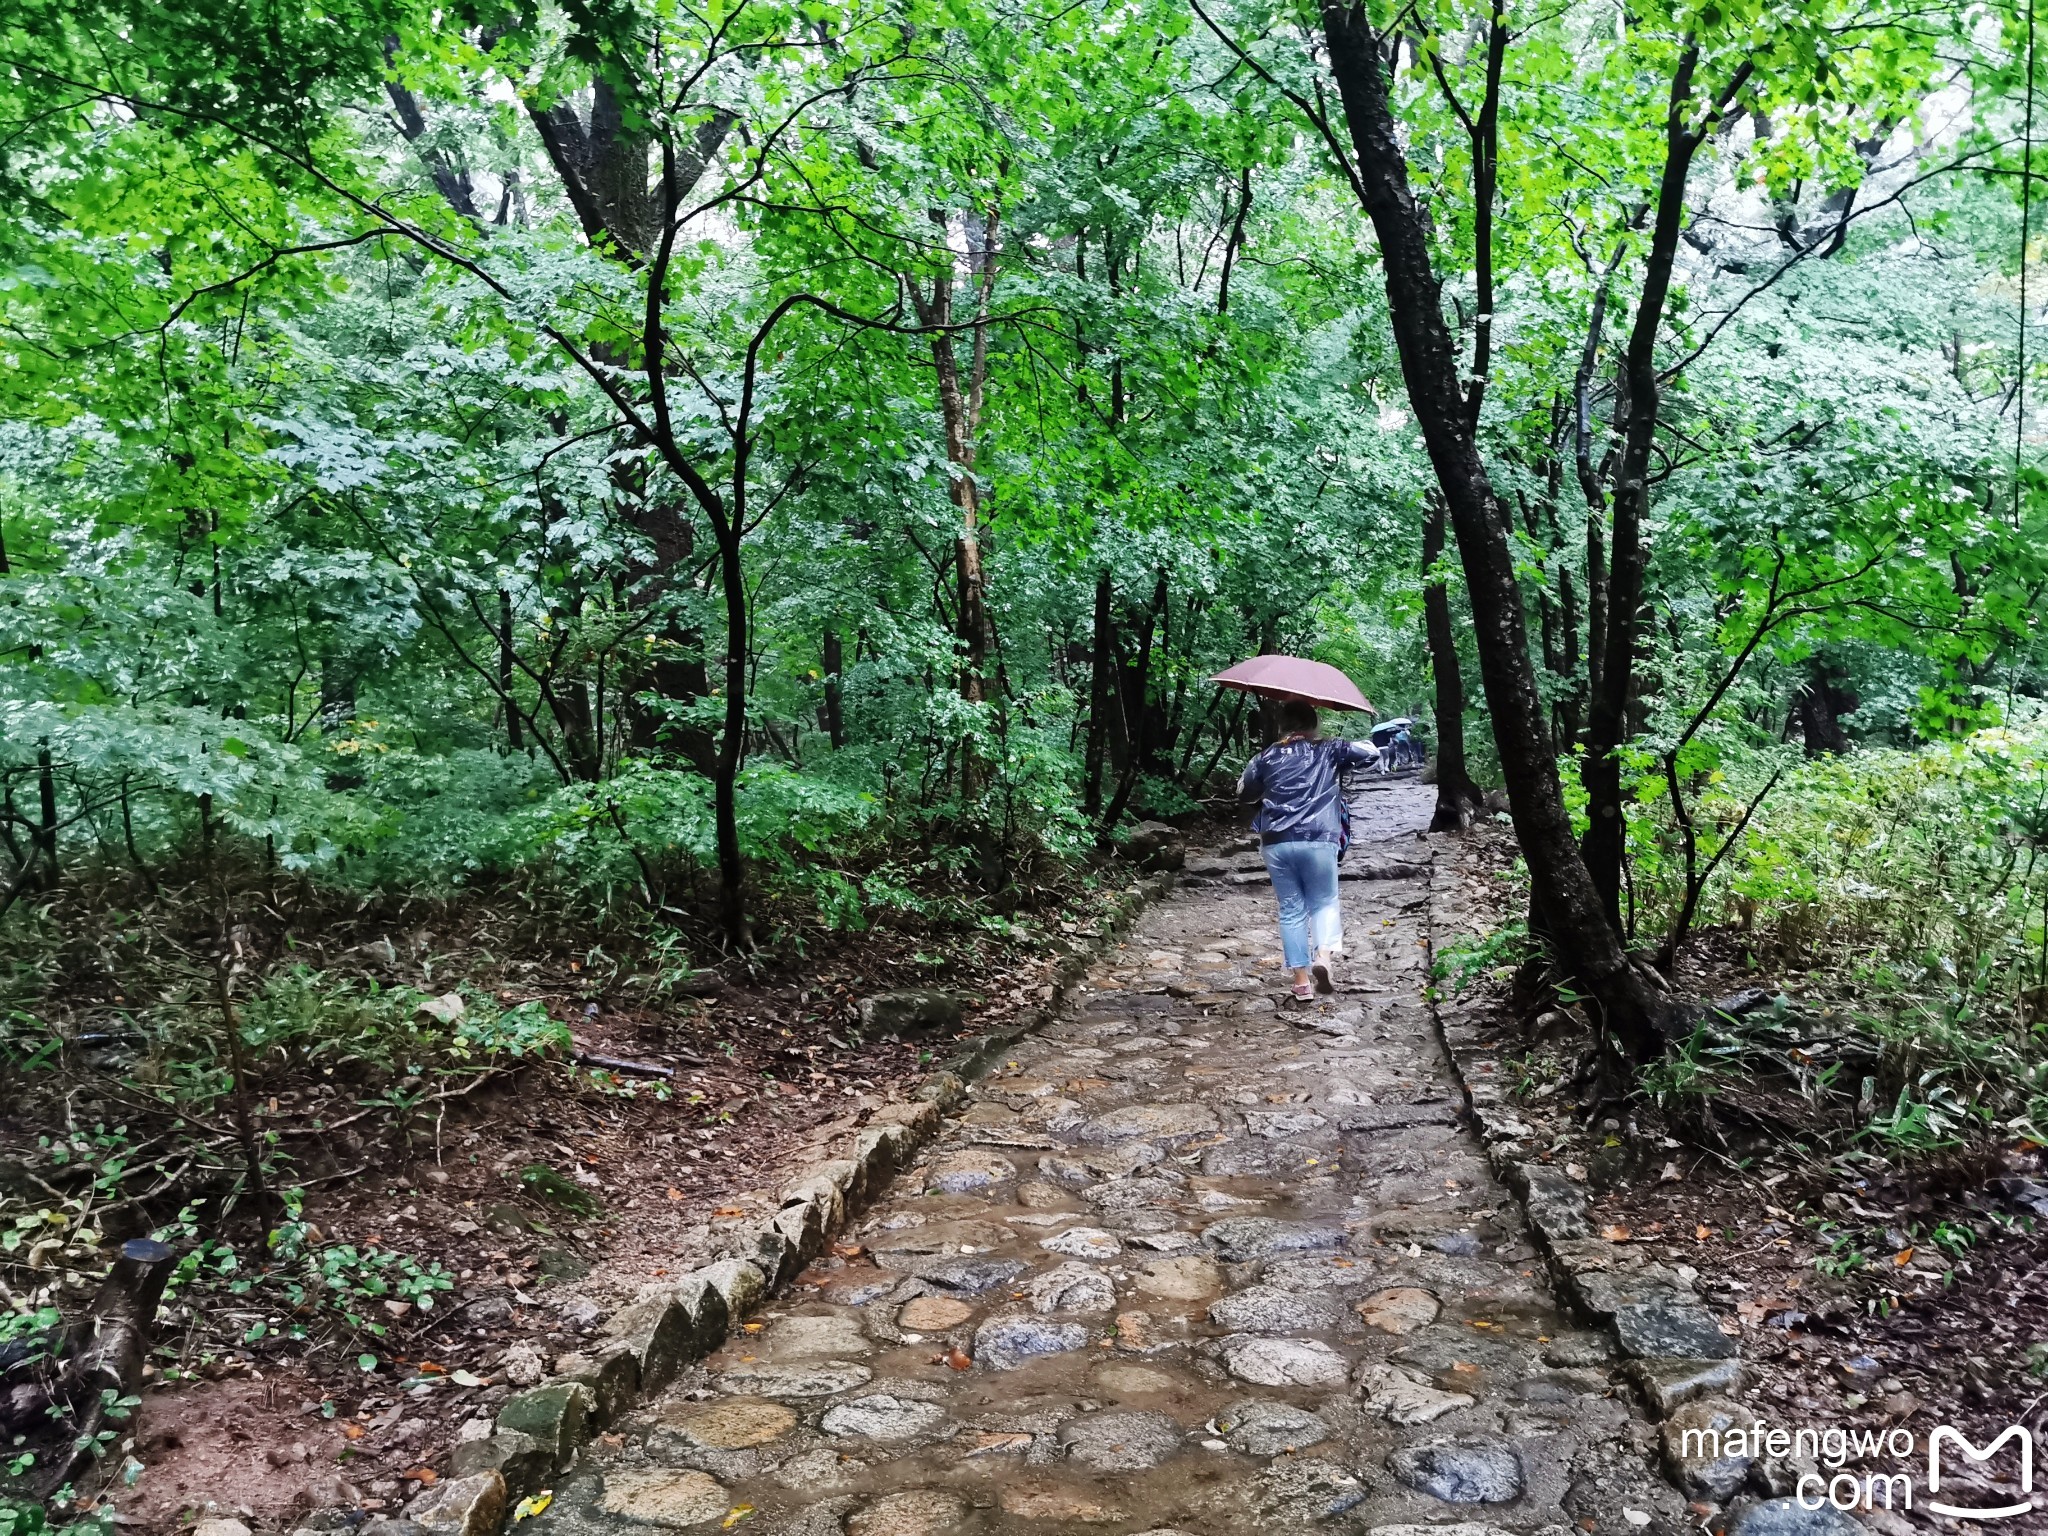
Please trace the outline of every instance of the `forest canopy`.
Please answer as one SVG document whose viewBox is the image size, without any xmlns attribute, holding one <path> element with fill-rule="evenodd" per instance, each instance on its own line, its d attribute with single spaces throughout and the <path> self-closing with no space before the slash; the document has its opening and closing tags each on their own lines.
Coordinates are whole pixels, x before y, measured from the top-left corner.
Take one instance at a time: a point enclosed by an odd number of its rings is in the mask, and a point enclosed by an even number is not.
<svg viewBox="0 0 2048 1536">
<path fill-rule="evenodd" d="M 2041 684 L 2042 502 L 2023 314 L 2031 191 L 2030 34 L 2012 7 L 1411 5 L 1394 14 L 1229 3 L 544 6 L 248 3 L 227 14 L 121 2 L 17 6 L 6 23 L 4 382 L 0 382 L 0 816 L 9 907 L 80 878 L 152 889 L 228 862 L 364 889 L 535 889 L 579 912 L 683 923 L 706 953 L 748 943 L 764 909 L 855 927 L 891 902 L 890 850 L 915 846 L 987 893 L 1213 799 L 1271 722 L 1203 679 L 1241 655 L 1288 650 L 1336 662 L 1432 742 L 1443 825 L 1504 785 L 1547 936 L 1618 1018 L 1658 1013 L 1630 948 L 1671 963 L 1795 751 L 1940 742 L 2034 719 Z"/>
</svg>

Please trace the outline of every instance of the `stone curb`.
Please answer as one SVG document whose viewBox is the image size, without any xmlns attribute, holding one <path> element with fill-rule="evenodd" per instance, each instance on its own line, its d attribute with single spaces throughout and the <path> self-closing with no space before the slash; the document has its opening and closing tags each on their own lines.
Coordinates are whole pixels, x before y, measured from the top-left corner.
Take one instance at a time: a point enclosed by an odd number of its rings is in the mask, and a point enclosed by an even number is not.
<svg viewBox="0 0 2048 1536">
<path fill-rule="evenodd" d="M 558 1360 L 556 1375 L 502 1403 L 489 1436 L 456 1444 L 447 1478 L 415 1497 L 399 1520 L 381 1521 L 386 1536 L 493 1536 L 516 1517 L 520 1500 L 539 1493 L 572 1467 L 584 1446 L 636 1404 L 660 1391 L 687 1365 L 715 1351 L 759 1304 L 794 1279 L 940 1128 L 944 1114 L 1011 1044 L 1046 1022 L 1093 961 L 1150 904 L 1174 889 L 1173 874 L 1149 877 L 1109 898 L 1093 943 L 1060 961 L 1048 1005 L 1018 1021 L 970 1039 L 923 1078 L 910 1096 L 879 1108 L 840 1153 L 786 1183 L 772 1217 L 729 1235 L 726 1258 L 649 1289 L 605 1320 L 588 1352 Z"/>
<path fill-rule="evenodd" d="M 1663 1425 L 1664 1454 L 1658 1470 L 1687 1499 L 1723 1502 L 1739 1490 L 1702 1484 L 1702 1475 L 1716 1470 L 1685 1465 L 1677 1455 L 1679 1424 L 1704 1414 L 1742 1412 L 1731 1400 L 1746 1379 L 1736 1340 L 1722 1333 L 1714 1316 L 1699 1299 L 1691 1274 L 1662 1264 L 1632 1261 L 1625 1247 L 1595 1235 L 1587 1196 L 1564 1170 L 1540 1161 L 1531 1145 L 1537 1129 L 1516 1114 L 1508 1092 L 1480 1070 L 1481 1004 L 1443 995 L 1433 977 L 1438 938 L 1467 928 L 1446 890 L 1447 861 L 1439 858 L 1431 867 L 1429 918 L 1430 1008 L 1439 1042 L 1496 1177 L 1517 1197 L 1561 1300 L 1578 1319 L 1606 1332 L 1626 1362 L 1624 1368 L 1647 1410 Z M 1738 1485 L 1749 1469 L 1736 1468 Z"/>
</svg>

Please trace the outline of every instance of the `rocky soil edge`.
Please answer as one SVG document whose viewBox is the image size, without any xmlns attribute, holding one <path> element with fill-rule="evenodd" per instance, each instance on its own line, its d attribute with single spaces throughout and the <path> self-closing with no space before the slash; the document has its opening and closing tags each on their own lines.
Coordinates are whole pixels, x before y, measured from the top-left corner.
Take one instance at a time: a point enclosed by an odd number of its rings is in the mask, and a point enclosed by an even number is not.
<svg viewBox="0 0 2048 1536">
<path fill-rule="evenodd" d="M 1581 1171 L 1545 1162 L 1537 1128 L 1516 1114 L 1507 1086 L 1494 1078 L 1495 1058 L 1481 1046 L 1495 1004 L 1477 991 L 1451 997 L 1432 984 L 1431 1005 L 1441 1044 L 1496 1176 L 1518 1198 L 1562 1300 L 1584 1321 L 1611 1334 L 1626 1362 L 1624 1370 L 1662 1432 L 1661 1471 L 1712 1531 L 1746 1532 L 1820 1530 L 1831 1516 L 1849 1531 L 1860 1528 L 1830 1509 L 1814 1514 L 1796 1506 L 1794 1477 L 1782 1458 L 1701 1454 L 1696 1436 L 1692 1454 L 1685 1453 L 1687 1429 L 1722 1433 L 1754 1424 L 1760 1416 L 1741 1403 L 1746 1371 L 1737 1344 L 1699 1297 L 1694 1268 L 1647 1260 L 1594 1231 Z M 1439 935 L 1474 934 L 1492 925 L 1464 857 L 1451 847 L 1440 851 L 1432 867 L 1429 932 L 1433 959 Z"/>
</svg>

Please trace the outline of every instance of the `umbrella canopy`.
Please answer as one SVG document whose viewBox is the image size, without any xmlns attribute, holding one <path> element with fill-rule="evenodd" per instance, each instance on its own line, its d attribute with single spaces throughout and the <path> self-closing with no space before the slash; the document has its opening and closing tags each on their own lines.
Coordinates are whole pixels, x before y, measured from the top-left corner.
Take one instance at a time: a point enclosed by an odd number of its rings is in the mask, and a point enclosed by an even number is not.
<svg viewBox="0 0 2048 1536">
<path fill-rule="evenodd" d="M 1334 666 L 1288 655 L 1261 655 L 1234 665 L 1210 679 L 1215 684 L 1269 697 L 1299 699 L 1322 707 L 1374 713 L 1372 705 L 1346 675 Z"/>
</svg>

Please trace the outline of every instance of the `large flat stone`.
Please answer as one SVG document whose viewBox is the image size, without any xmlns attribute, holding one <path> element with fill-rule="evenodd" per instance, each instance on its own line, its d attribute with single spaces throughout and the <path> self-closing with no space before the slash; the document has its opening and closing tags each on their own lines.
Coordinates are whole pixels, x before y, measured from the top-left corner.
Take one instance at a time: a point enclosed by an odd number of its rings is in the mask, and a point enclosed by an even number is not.
<svg viewBox="0 0 2048 1536">
<path fill-rule="evenodd" d="M 771 1443 L 792 1431 L 799 1422 L 796 1413 L 784 1405 L 766 1400 L 744 1399 L 684 1404 L 664 1414 L 663 1419 L 692 1443 L 711 1450 L 740 1450 Z"/>
<path fill-rule="evenodd" d="M 1728 1359 L 1739 1353 L 1735 1340 L 1722 1332 L 1712 1314 L 1691 1299 L 1672 1297 L 1622 1304 L 1613 1312 L 1613 1326 L 1623 1351 L 1636 1358 Z"/>
<path fill-rule="evenodd" d="M 1391 1287 L 1374 1293 L 1359 1303 L 1356 1310 L 1362 1321 L 1377 1332 L 1398 1336 L 1410 1334 L 1434 1322 L 1441 1311 L 1441 1304 L 1433 1293 L 1417 1287 Z"/>
<path fill-rule="evenodd" d="M 1216 1264 L 1208 1258 L 1195 1255 L 1185 1255 L 1154 1260 L 1145 1264 L 1137 1270 L 1133 1280 L 1133 1288 L 1142 1294 L 1163 1299 L 1190 1302 L 1206 1300 L 1219 1294 L 1223 1284 L 1221 1272 Z"/>
<path fill-rule="evenodd" d="M 1329 1437 L 1329 1424 L 1317 1414 L 1291 1404 L 1255 1399 L 1231 1405 L 1217 1415 L 1217 1426 L 1232 1449 L 1247 1455 L 1266 1457 L 1307 1449 Z"/>
<path fill-rule="evenodd" d="M 1749 1453 L 1747 1439 L 1756 1416 L 1737 1404 L 1721 1398 L 1702 1398 L 1679 1408 L 1662 1426 L 1662 1459 L 1667 1474 L 1688 1497 L 1722 1504 L 1743 1486 L 1756 1457 Z M 1725 1454 L 1724 1441 L 1734 1433 L 1740 1454 Z"/>
<path fill-rule="evenodd" d="M 755 1362 L 738 1363 L 715 1377 L 712 1384 L 723 1393 L 781 1400 L 802 1401 L 835 1395 L 866 1384 L 873 1375 L 866 1367 L 848 1362 L 825 1361 L 809 1364 L 778 1365 Z"/>
<path fill-rule="evenodd" d="M 1341 1229 L 1259 1216 L 1232 1217 L 1209 1225 L 1202 1233 L 1203 1241 L 1228 1262 L 1245 1262 L 1281 1254 L 1303 1253 L 1342 1247 L 1345 1240 Z"/>
<path fill-rule="evenodd" d="M 1223 1340 L 1218 1351 L 1231 1375 L 1255 1385 L 1278 1387 L 1306 1387 L 1335 1386 L 1344 1383 L 1349 1373 L 1348 1361 L 1328 1345 L 1315 1341 L 1236 1335 Z"/>
<path fill-rule="evenodd" d="M 919 1489 L 890 1494 L 879 1498 L 854 1513 L 847 1523 L 848 1536 L 943 1536 L 964 1526 L 970 1514 L 967 1504 L 957 1495 L 939 1490 Z"/>
<path fill-rule="evenodd" d="M 976 1362 L 997 1370 L 1016 1369 L 1038 1358 L 1084 1348 L 1089 1340 L 1088 1330 L 1078 1323 L 1050 1321 L 1035 1317 L 1009 1316 L 989 1319 L 976 1330 L 973 1353 Z"/>
<path fill-rule="evenodd" d="M 1316 1293 L 1293 1292 L 1257 1284 L 1223 1297 L 1208 1307 L 1208 1319 L 1216 1326 L 1233 1332 L 1284 1335 L 1319 1332 L 1336 1328 L 1342 1319 L 1337 1304 Z"/>
<path fill-rule="evenodd" d="M 680 1529 L 720 1522 L 733 1506 L 727 1490 L 715 1479 L 702 1471 L 679 1469 L 618 1470 L 605 1476 L 600 1505 L 605 1513 L 646 1524 Z"/>
<path fill-rule="evenodd" d="M 1040 1246 L 1047 1251 L 1075 1258 L 1101 1261 L 1115 1258 L 1122 1252 L 1123 1244 L 1115 1234 L 1100 1228 L 1077 1226 L 1068 1228 L 1040 1242 Z"/>
<path fill-rule="evenodd" d="M 930 1432 L 947 1420 L 946 1410 L 938 1404 L 884 1393 L 839 1402 L 827 1410 L 819 1423 L 823 1431 L 831 1436 L 886 1441 L 908 1440 Z"/>
<path fill-rule="evenodd" d="M 1077 1132 L 1082 1141 L 1103 1146 L 1141 1140 L 1173 1147 L 1215 1135 L 1221 1126 L 1215 1111 L 1204 1105 L 1188 1103 L 1127 1105 L 1107 1112 L 1084 1123 Z"/>
<path fill-rule="evenodd" d="M 1506 1503 L 1520 1497 L 1524 1484 L 1519 1454 L 1513 1445 L 1504 1441 L 1474 1440 L 1470 1441 L 1442 1441 L 1399 1448 L 1387 1457 L 1388 1468 L 1403 1485 L 1448 1503 Z"/>
<path fill-rule="evenodd" d="M 1016 1182 L 1018 1174 L 1015 1164 L 996 1154 L 970 1150 L 952 1153 L 937 1159 L 926 1173 L 926 1189 L 949 1194 L 982 1194 Z"/>
<path fill-rule="evenodd" d="M 1101 1412 L 1070 1421 L 1059 1429 L 1059 1440 L 1066 1448 L 1070 1459 L 1099 1472 L 1131 1472 L 1156 1466 L 1179 1450 L 1184 1438 L 1181 1427 L 1163 1414 L 1147 1412 Z"/>
<path fill-rule="evenodd" d="M 976 1309 L 970 1304 L 954 1297 L 933 1295 L 914 1298 L 903 1306 L 897 1317 L 899 1327 L 913 1332 L 926 1333 L 944 1332 L 960 1326 L 973 1318 Z"/>
<path fill-rule="evenodd" d="M 1027 1270 L 1027 1265 L 1014 1259 L 973 1256 L 957 1256 L 931 1262 L 917 1269 L 918 1277 L 930 1284 L 964 1295 L 976 1295 L 1008 1285 Z"/>
<path fill-rule="evenodd" d="M 1113 1310 L 1116 1300 L 1114 1285 L 1107 1275 L 1089 1265 L 1071 1262 L 1033 1277 L 1024 1287 L 1034 1311 L 1041 1314 L 1058 1312 L 1095 1313 Z"/>
<path fill-rule="evenodd" d="M 1449 1412 L 1474 1405 L 1475 1397 L 1464 1393 L 1440 1390 L 1416 1371 L 1386 1364 L 1372 1364 L 1362 1368 L 1359 1374 L 1359 1386 L 1365 1401 L 1381 1417 L 1394 1424 L 1409 1427 L 1431 1422 Z"/>
<path fill-rule="evenodd" d="M 803 1359 L 842 1359 L 868 1354 L 872 1347 L 856 1318 L 844 1313 L 785 1317 L 769 1325 L 763 1341 L 779 1362 Z"/>
<path fill-rule="evenodd" d="M 1265 1467 L 1254 1482 L 1252 1492 L 1255 1505 L 1268 1520 L 1288 1528 L 1317 1528 L 1361 1504 L 1368 1493 L 1363 1483 L 1339 1464 L 1324 1459 L 1283 1457 Z"/>
<path fill-rule="evenodd" d="M 1739 1513 L 1728 1528 L 1728 1536 L 1868 1536 L 1868 1528 L 1848 1514 L 1826 1503 L 1818 1510 L 1803 1507 L 1796 1496 L 1770 1500 L 1755 1504 Z M 1996 1529 L 1988 1524 L 1983 1529 Z"/>
</svg>

